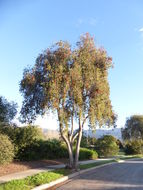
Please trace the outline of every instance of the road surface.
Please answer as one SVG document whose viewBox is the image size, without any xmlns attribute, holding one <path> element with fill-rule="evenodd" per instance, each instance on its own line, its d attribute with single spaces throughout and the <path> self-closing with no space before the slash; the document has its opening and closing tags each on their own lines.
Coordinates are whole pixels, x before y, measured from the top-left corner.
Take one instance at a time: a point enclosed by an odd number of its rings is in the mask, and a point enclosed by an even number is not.
<svg viewBox="0 0 143 190">
<path fill-rule="evenodd" d="M 139 160 L 129 161 L 129 160 L 123 163 L 119 163 L 111 165 L 101 167 L 86 173 L 82 174 L 79 176 L 68 181 L 63 185 L 60 187 L 56 189 L 59 190 L 143 190 L 143 158 Z"/>
</svg>

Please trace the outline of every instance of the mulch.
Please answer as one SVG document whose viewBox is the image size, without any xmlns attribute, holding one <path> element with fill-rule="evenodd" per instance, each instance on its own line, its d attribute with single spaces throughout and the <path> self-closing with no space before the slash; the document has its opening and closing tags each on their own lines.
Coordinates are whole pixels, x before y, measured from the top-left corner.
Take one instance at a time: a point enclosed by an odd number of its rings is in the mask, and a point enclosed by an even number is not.
<svg viewBox="0 0 143 190">
<path fill-rule="evenodd" d="M 0 176 L 8 175 L 9 174 L 23 171 L 36 168 L 39 168 L 51 165 L 56 165 L 66 163 L 66 160 L 62 159 L 60 160 L 48 160 L 32 161 L 15 161 L 9 164 L 4 165 L 0 165 Z"/>
</svg>

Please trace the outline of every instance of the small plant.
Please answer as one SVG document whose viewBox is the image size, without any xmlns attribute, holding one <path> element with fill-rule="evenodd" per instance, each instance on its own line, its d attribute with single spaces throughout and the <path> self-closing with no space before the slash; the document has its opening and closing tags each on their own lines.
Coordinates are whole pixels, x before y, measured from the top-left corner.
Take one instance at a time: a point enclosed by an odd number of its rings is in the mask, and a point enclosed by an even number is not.
<svg viewBox="0 0 143 190">
<path fill-rule="evenodd" d="M 1 134 L 0 135 L 0 164 L 4 164 L 8 163 L 12 161 L 14 157 L 14 147 L 10 140 L 9 140 L 8 136 Z"/>
</svg>

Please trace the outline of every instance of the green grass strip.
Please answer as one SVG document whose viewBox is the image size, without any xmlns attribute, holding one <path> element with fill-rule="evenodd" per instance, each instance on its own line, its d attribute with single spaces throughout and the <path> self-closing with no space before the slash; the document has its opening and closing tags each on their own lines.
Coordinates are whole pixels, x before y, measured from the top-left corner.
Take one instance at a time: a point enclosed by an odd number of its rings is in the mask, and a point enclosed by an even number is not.
<svg viewBox="0 0 143 190">
<path fill-rule="evenodd" d="M 104 161 L 99 161 L 94 163 L 84 164 L 85 165 L 80 165 L 80 168 L 81 170 L 90 168 L 102 165 L 109 163 L 116 162 L 116 160 L 102 160 Z"/>
<path fill-rule="evenodd" d="M 49 172 L 44 172 L 31 176 L 24 178 L 25 179 L 13 180 L 12 181 L 2 184 L 0 184 L 0 190 L 30 190 L 35 187 L 43 184 L 52 182 L 53 181 L 69 174 L 70 172 L 70 171 L 66 169 L 67 170 L 63 169 L 57 169 L 59 170 L 47 171 Z"/>
<path fill-rule="evenodd" d="M 116 159 L 124 160 L 131 159 L 139 158 L 143 158 L 143 155 L 139 154 L 140 155 L 131 155 L 121 156 Z"/>
</svg>

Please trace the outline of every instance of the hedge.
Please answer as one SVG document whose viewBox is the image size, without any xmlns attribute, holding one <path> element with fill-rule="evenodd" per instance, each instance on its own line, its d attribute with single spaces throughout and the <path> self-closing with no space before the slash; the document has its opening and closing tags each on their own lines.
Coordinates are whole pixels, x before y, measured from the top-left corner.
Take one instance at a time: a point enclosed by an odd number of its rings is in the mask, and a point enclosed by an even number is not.
<svg viewBox="0 0 143 190">
<path fill-rule="evenodd" d="M 21 160 L 33 160 L 48 159 L 52 159 L 67 158 L 69 157 L 68 152 L 68 151 L 65 145 L 60 142 L 59 140 L 53 139 L 52 140 L 48 140 L 44 141 L 45 140 L 36 141 L 31 144 L 30 144 L 24 148 L 19 151 L 19 157 L 17 157 Z M 80 160 L 91 159 L 95 159 L 99 156 L 98 155 L 96 151 L 85 148 L 80 148 L 80 152 L 79 157 Z M 75 153 L 75 147 L 74 149 L 74 155 Z"/>
</svg>

